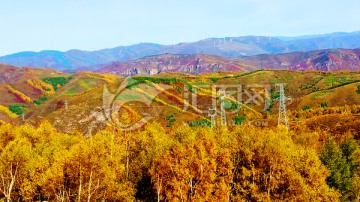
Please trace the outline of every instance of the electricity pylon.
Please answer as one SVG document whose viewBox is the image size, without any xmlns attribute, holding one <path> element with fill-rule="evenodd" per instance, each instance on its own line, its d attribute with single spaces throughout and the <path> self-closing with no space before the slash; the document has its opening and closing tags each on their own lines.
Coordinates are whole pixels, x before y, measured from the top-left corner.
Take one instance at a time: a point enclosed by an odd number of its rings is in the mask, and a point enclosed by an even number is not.
<svg viewBox="0 0 360 202">
<path fill-rule="evenodd" d="M 225 100 L 226 93 L 224 89 L 220 89 L 219 91 L 220 101 L 221 102 L 220 107 L 220 113 L 221 123 L 224 127 L 225 126 L 227 125 L 226 116 L 225 108 L 225 104 L 224 100 Z"/>
<path fill-rule="evenodd" d="M 90 138 L 92 135 L 92 126 L 88 126 L 88 134 Z"/>
<path fill-rule="evenodd" d="M 209 108 L 208 115 L 209 116 L 211 117 L 211 128 L 213 128 L 216 124 L 216 117 L 215 119 L 217 112 L 216 107 L 212 109 Z"/>
<path fill-rule="evenodd" d="M 278 125 L 280 125 L 282 124 L 286 126 L 286 128 L 289 128 L 288 122 L 288 118 L 286 112 L 286 101 L 290 101 L 292 99 L 290 98 L 285 96 L 284 87 L 285 84 L 286 86 L 286 83 L 278 83 L 280 84 L 276 84 L 276 86 L 279 86 L 279 99 L 278 97 L 279 103 L 279 110 L 278 121 Z"/>
</svg>

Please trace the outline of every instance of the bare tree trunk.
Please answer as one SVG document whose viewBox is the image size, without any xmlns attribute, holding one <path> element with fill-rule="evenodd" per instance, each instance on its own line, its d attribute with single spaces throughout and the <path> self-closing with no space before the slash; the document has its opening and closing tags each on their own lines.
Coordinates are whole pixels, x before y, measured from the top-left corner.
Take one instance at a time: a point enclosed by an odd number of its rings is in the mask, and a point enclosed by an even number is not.
<svg viewBox="0 0 360 202">
<path fill-rule="evenodd" d="M 12 201 L 11 200 L 11 193 L 17 176 L 17 172 L 19 163 L 17 163 L 15 167 L 15 171 L 13 173 L 13 165 L 11 162 L 10 169 L 10 175 L 11 179 L 10 183 L 6 186 L 5 181 L 5 179 L 3 175 L 1 176 L 2 178 L 3 189 L 3 193 L 7 201 L 8 202 Z"/>
<path fill-rule="evenodd" d="M 270 198 L 270 194 L 271 182 L 272 174 L 271 165 L 270 167 L 270 171 L 269 175 L 268 188 L 267 193 Z"/>
<path fill-rule="evenodd" d="M 79 171 L 80 169 L 79 183 L 78 197 L 78 201 L 81 202 L 81 198 L 82 184 L 82 175 L 81 166 L 81 162 L 80 164 L 80 168 Z"/>
<path fill-rule="evenodd" d="M 157 185 L 158 183 L 157 190 L 157 202 L 160 202 L 160 196 L 161 190 L 162 178 L 161 180 L 158 174 L 158 181 Z"/>
<path fill-rule="evenodd" d="M 183 196 L 181 184 L 180 184 L 178 188 L 179 188 L 180 196 L 180 201 L 183 202 L 184 201 Z M 175 173 L 172 167 L 172 165 L 170 168 L 172 172 L 174 177 L 176 180 L 177 181 L 180 181 L 178 180 L 177 179 L 176 174 Z"/>
<path fill-rule="evenodd" d="M 55 194 L 57 201 L 64 202 L 65 198 L 65 192 L 67 191 L 64 191 L 60 190 L 59 192 Z"/>
<path fill-rule="evenodd" d="M 92 171 L 91 169 L 89 182 L 88 189 L 88 197 L 87 201 L 90 202 L 91 197 L 91 193 L 92 179 Z"/>
<path fill-rule="evenodd" d="M 127 157 L 126 164 L 126 174 L 128 180 L 129 177 L 129 150 L 128 152 L 129 148 L 129 140 L 127 140 L 126 145 L 126 159 Z"/>
<path fill-rule="evenodd" d="M 190 191 L 192 197 L 193 194 L 193 184 L 192 177 L 189 181 L 190 187 Z"/>
<path fill-rule="evenodd" d="M 129 163 L 130 159 L 129 154 L 130 153 L 129 150 L 129 146 L 130 148 L 129 143 L 130 145 L 129 140 L 127 140 L 126 143 L 126 179 L 129 179 Z"/>
</svg>

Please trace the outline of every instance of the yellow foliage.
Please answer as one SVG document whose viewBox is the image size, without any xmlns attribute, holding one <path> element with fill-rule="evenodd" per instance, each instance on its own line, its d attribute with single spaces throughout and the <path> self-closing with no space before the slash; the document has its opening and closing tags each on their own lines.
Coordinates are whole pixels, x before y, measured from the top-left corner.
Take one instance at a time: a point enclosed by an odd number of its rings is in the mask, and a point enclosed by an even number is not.
<svg viewBox="0 0 360 202">
<path fill-rule="evenodd" d="M 317 145 L 324 137 L 319 133 L 293 134 L 282 128 L 264 129 L 244 125 L 233 127 L 228 130 L 220 126 L 214 128 L 181 126 L 167 130 L 157 123 L 148 124 L 142 131 L 120 132 L 114 127 L 99 131 L 91 137 L 85 138 L 81 133 L 64 134 L 58 133 L 49 123 L 45 122 L 35 129 L 28 125 L 14 126 L 10 124 L 0 124 L 0 176 L 5 185 L 13 184 L 13 186 L 2 186 L 0 194 L 13 200 L 32 200 L 41 196 L 51 201 L 57 200 L 70 201 L 95 201 L 100 198 L 111 201 L 149 201 L 155 199 L 173 201 L 320 201 L 338 201 L 340 194 L 325 183 L 330 173 L 320 161 L 317 151 Z M 124 119 L 131 119 L 132 110 L 124 114 Z M 358 193 L 357 185 L 354 180 L 354 188 Z"/>
<path fill-rule="evenodd" d="M 27 80 L 27 82 L 28 84 L 36 89 L 37 89 L 43 93 L 44 95 L 49 96 L 54 95 L 55 93 L 55 92 L 52 85 L 49 84 L 44 82 L 41 80 Z"/>
<path fill-rule="evenodd" d="M 118 78 L 116 75 L 108 74 L 99 74 L 87 72 L 85 73 L 87 77 L 95 79 L 99 79 L 104 81 L 109 84 L 110 84 L 117 83 L 115 82 L 119 79 Z"/>
<path fill-rule="evenodd" d="M 29 103 L 33 103 L 33 100 L 29 97 L 23 93 L 15 89 L 11 86 L 10 85 L 6 85 L 6 88 L 13 94 L 17 96 L 23 100 L 24 101 Z"/>
<path fill-rule="evenodd" d="M 4 113 L 6 115 L 11 118 L 13 118 L 13 119 L 18 117 L 17 114 L 14 113 L 7 108 L 7 107 L 0 105 L 0 112 Z"/>
</svg>

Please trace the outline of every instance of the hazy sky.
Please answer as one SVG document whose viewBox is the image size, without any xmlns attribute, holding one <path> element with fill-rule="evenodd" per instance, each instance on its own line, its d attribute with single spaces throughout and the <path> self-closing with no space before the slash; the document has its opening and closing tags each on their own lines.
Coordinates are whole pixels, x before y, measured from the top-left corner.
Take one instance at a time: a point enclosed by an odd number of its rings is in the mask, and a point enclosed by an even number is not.
<svg viewBox="0 0 360 202">
<path fill-rule="evenodd" d="M 360 30 L 360 1 L 356 0 L 3 0 L 2 0 L 0 0 L 0 56 L 21 51 L 58 50 L 65 51 L 71 49 L 94 50 L 144 42 L 151 42 L 165 44 L 172 44 L 180 42 L 195 41 L 205 38 L 212 37 L 255 35 L 281 36 L 293 36 L 341 31 L 347 32 Z"/>
</svg>

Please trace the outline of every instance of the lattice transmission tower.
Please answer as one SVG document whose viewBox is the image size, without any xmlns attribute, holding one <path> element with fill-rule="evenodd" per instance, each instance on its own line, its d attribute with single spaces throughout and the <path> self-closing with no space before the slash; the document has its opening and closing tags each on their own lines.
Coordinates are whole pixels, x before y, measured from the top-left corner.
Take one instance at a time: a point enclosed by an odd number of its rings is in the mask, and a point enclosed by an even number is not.
<svg viewBox="0 0 360 202">
<path fill-rule="evenodd" d="M 213 128 L 216 124 L 216 118 L 217 112 L 216 107 L 214 108 L 209 108 L 208 115 L 209 116 L 211 117 L 211 128 Z"/>
<path fill-rule="evenodd" d="M 65 110 L 69 109 L 68 108 L 68 101 L 66 100 L 65 99 L 64 104 Z"/>
<path fill-rule="evenodd" d="M 285 96 L 284 85 L 286 85 L 286 83 L 278 83 L 280 84 L 276 84 L 276 86 L 279 86 L 279 99 L 278 97 L 279 103 L 279 108 L 278 121 L 278 125 L 285 125 L 287 129 L 288 128 L 289 128 L 288 122 L 288 118 L 286 112 L 286 101 L 291 101 L 292 99 L 288 97 Z"/>
<path fill-rule="evenodd" d="M 225 99 L 226 93 L 224 89 L 220 89 L 219 91 L 220 101 L 220 116 L 221 124 L 224 126 L 228 125 L 227 124 L 226 118 L 225 103 Z"/>
</svg>

